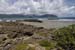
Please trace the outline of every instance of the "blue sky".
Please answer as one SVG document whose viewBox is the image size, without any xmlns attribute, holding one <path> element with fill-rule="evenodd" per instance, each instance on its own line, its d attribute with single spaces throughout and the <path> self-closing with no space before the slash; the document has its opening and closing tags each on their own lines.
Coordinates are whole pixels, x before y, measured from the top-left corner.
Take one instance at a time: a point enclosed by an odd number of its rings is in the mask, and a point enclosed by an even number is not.
<svg viewBox="0 0 75 50">
<path fill-rule="evenodd" d="M 54 14 L 59 16 L 61 17 L 65 16 L 63 17 L 67 16 L 71 17 L 74 16 L 75 18 L 75 0 L 0 0 L 0 13 L 3 14 Z"/>
<path fill-rule="evenodd" d="M 75 0 L 65 0 L 66 3 L 72 6 L 73 5 L 75 5 Z"/>
</svg>

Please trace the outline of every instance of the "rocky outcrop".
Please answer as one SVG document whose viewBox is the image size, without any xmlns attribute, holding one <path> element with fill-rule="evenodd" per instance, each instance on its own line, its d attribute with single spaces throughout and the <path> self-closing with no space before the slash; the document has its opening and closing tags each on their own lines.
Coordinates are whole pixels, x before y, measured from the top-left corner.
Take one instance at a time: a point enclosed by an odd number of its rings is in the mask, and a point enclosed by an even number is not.
<svg viewBox="0 0 75 50">
<path fill-rule="evenodd" d="M 1 32 L 0 37 L 1 37 L 0 40 L 0 49 L 3 50 L 1 49 L 6 50 L 15 50 L 12 48 L 19 47 L 19 48 L 24 46 L 21 45 L 20 47 L 16 45 L 20 44 L 18 43 L 23 43 L 27 45 L 23 45 L 28 47 L 27 50 L 29 47 L 28 43 L 29 44 L 34 44 L 32 45 L 38 44 L 37 48 L 36 45 L 34 49 L 37 50 L 45 50 L 45 48 L 43 48 L 43 47 L 39 45 L 39 41 L 44 40 L 50 40 L 49 35 L 50 37 L 50 31 L 49 33 L 50 30 L 46 29 L 43 27 L 37 27 L 30 25 L 28 25 L 16 22 L 2 22 L 4 23 L 0 23 L 2 27 L 0 27 L 0 34 Z M 53 30 L 51 30 L 51 31 L 52 31 Z"/>
</svg>

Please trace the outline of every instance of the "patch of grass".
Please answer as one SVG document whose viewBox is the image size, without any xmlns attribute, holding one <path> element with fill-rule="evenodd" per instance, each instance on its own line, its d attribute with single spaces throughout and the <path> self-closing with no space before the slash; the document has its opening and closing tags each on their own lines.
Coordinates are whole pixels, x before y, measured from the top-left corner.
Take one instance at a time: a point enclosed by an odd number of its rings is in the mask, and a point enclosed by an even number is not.
<svg viewBox="0 0 75 50">
<path fill-rule="evenodd" d="M 54 44 L 56 43 L 51 41 L 45 40 L 43 40 L 39 42 L 40 46 L 45 47 L 47 47 L 54 48 L 56 44 Z"/>
<path fill-rule="evenodd" d="M 24 43 L 19 43 L 21 44 L 17 44 L 15 48 L 15 50 L 25 50 L 26 49 L 28 45 Z"/>
<path fill-rule="evenodd" d="M 40 36 L 47 37 L 48 35 L 48 33 L 37 32 L 39 33 L 36 33 Z"/>
<path fill-rule="evenodd" d="M 28 50 L 35 50 L 35 48 L 33 47 L 29 47 Z"/>
</svg>

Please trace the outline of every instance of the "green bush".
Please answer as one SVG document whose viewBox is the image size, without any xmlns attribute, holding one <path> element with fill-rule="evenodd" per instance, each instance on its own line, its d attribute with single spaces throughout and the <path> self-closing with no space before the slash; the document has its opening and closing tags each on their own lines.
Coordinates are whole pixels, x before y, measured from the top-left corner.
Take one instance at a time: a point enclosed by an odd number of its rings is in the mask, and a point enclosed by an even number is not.
<svg viewBox="0 0 75 50">
<path fill-rule="evenodd" d="M 75 48 L 75 25 L 70 25 L 70 26 L 62 28 L 59 29 L 54 32 L 54 36 L 55 38 L 54 39 L 57 43 L 58 46 L 60 46 L 66 50 L 72 50 L 73 49 L 74 50 Z"/>
</svg>

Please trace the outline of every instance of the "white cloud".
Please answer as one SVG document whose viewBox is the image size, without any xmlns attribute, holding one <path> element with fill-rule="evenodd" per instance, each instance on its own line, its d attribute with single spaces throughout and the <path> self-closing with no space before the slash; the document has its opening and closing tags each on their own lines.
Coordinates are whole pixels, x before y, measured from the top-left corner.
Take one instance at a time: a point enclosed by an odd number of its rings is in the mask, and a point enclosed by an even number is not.
<svg viewBox="0 0 75 50">
<path fill-rule="evenodd" d="M 47 14 L 45 13 L 51 14 L 55 14 L 59 16 L 74 16 L 75 14 L 75 6 L 70 6 L 64 3 L 67 3 L 63 1 L 65 0 L 12 0 L 14 1 L 10 0 L 12 1 L 8 0 L 0 0 L 0 13 L 13 14 L 13 13 L 16 14 L 21 14 L 19 13 L 24 14 Z M 12 4 L 11 5 L 11 3 L 12 3 Z"/>
</svg>

